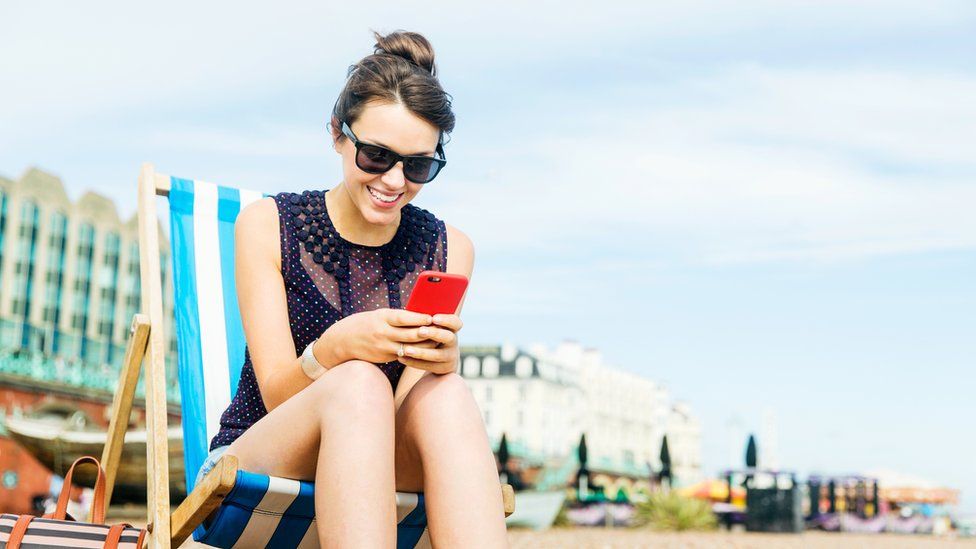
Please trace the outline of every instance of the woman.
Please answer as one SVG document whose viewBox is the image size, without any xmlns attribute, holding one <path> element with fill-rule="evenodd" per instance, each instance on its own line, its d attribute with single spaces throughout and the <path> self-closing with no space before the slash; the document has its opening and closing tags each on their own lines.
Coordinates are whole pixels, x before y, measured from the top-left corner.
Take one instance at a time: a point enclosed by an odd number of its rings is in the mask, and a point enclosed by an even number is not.
<svg viewBox="0 0 976 549">
<path fill-rule="evenodd" d="M 258 201 L 241 212 L 236 225 L 236 277 L 247 348 L 237 394 L 226 411 L 200 474 L 204 475 L 224 452 L 236 456 L 243 469 L 268 475 L 315 481 L 316 526 L 324 547 L 394 547 L 396 518 L 394 491 L 425 492 L 431 542 L 438 547 L 502 547 L 507 545 L 499 481 L 479 409 L 456 370 L 459 359 L 457 334 L 462 325 L 458 314 L 428 315 L 402 310 L 419 272 L 428 268 L 471 276 L 474 251 L 465 234 L 410 203 L 444 164 L 443 137 L 455 127 L 450 100 L 435 77 L 433 49 L 419 33 L 398 32 L 376 38 L 375 52 L 350 68 L 348 80 L 336 103 L 330 125 L 334 149 L 342 157 L 343 179 L 327 192 L 284 193 Z"/>
</svg>

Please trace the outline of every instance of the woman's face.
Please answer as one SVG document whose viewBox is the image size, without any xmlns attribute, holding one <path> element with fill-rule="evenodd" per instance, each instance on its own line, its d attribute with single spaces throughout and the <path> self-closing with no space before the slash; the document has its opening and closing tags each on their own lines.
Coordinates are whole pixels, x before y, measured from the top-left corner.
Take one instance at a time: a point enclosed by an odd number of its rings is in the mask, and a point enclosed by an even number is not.
<svg viewBox="0 0 976 549">
<path fill-rule="evenodd" d="M 402 170 L 402 161 L 397 163 L 387 172 L 380 174 L 370 174 L 357 167 L 355 157 L 357 152 L 354 143 L 343 135 L 341 139 L 336 139 L 341 123 L 333 131 L 335 148 L 342 158 L 344 179 L 343 183 L 350 198 L 365 220 L 371 224 L 386 225 L 398 222 L 400 210 L 418 194 L 423 186 L 405 179 Z M 433 156 L 440 134 L 439 129 L 411 112 L 400 103 L 374 102 L 366 105 L 358 119 L 348 126 L 360 142 L 382 146 L 402 155 L 420 155 Z"/>
</svg>

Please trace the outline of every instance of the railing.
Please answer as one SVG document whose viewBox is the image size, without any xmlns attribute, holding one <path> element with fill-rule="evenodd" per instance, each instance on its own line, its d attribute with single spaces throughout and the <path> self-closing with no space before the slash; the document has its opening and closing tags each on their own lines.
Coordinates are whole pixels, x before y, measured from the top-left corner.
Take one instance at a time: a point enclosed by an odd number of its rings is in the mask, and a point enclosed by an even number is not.
<svg viewBox="0 0 976 549">
<path fill-rule="evenodd" d="M 74 358 L 46 355 L 21 349 L 0 349 L 0 374 L 22 378 L 27 383 L 34 382 L 59 385 L 66 387 L 113 394 L 116 389 L 121 370 L 121 364 L 96 364 L 84 362 Z M 179 389 L 175 378 L 167 380 L 167 397 L 173 402 L 179 402 Z M 144 386 L 141 378 L 136 391 L 137 398 L 144 398 Z"/>
</svg>

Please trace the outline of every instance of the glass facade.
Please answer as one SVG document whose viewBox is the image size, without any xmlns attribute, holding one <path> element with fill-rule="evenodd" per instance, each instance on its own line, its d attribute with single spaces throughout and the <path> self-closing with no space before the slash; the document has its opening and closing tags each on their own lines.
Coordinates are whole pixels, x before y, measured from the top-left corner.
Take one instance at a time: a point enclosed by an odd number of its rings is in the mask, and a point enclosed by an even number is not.
<svg viewBox="0 0 976 549">
<path fill-rule="evenodd" d="M 119 259 L 120 251 L 120 237 L 114 233 L 107 233 L 105 237 L 105 247 L 99 280 L 99 294 L 100 302 L 98 320 L 98 331 L 99 339 L 104 338 L 108 343 L 105 347 L 104 363 L 111 363 L 113 359 L 113 346 L 111 340 L 115 323 L 115 316 L 114 312 L 117 292 Z"/>
<path fill-rule="evenodd" d="M 108 198 L 90 193 L 73 205 L 62 189 L 50 184 L 51 177 L 37 178 L 29 172 L 22 180 L 0 186 L 0 373 L 18 375 L 113 391 L 123 359 L 132 318 L 141 308 L 140 251 L 135 220 L 123 223 Z M 173 308 L 169 253 L 160 251 L 168 393 L 178 399 L 175 335 L 173 331 Z M 162 234 L 160 240 L 165 251 L 166 239 Z"/>
<path fill-rule="evenodd" d="M 48 252 L 47 271 L 45 279 L 46 285 L 46 295 L 43 322 L 49 329 L 44 350 L 51 355 L 59 352 L 59 348 L 61 331 L 59 326 L 62 312 L 62 300 L 68 220 L 62 212 L 54 211 L 50 217 L 50 225 L 48 243 Z"/>
<path fill-rule="evenodd" d="M 13 314 L 22 322 L 21 337 L 21 347 L 31 349 L 35 347 L 39 335 L 32 328 L 30 321 L 31 303 L 33 295 L 33 284 L 38 226 L 39 208 L 33 201 L 23 201 L 21 208 L 20 238 L 15 287 L 22 288 L 22 292 L 14 298 Z"/>
<path fill-rule="evenodd" d="M 79 334 L 79 344 L 77 348 L 77 353 L 83 361 L 88 361 L 92 358 L 89 355 L 92 346 L 89 341 L 88 331 L 89 306 L 91 299 L 91 282 L 92 260 L 94 252 L 94 226 L 84 222 L 79 229 L 79 238 L 77 251 L 76 274 L 74 289 L 75 295 L 73 306 L 72 328 Z"/>
<path fill-rule="evenodd" d="M 0 266 L 3 266 L 4 250 L 4 239 L 6 230 L 7 218 L 7 205 L 8 201 L 6 193 L 0 188 Z M 0 269 L 0 283 L 2 283 L 2 278 L 3 274 L 2 269 Z"/>
</svg>

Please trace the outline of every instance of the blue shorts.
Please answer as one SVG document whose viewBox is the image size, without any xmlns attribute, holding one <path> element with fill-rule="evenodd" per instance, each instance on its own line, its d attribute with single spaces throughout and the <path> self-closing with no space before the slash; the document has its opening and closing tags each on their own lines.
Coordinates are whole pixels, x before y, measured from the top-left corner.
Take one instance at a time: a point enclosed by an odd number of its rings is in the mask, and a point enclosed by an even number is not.
<svg viewBox="0 0 976 549">
<path fill-rule="evenodd" d="M 208 455 L 201 467 L 196 477 L 194 486 L 199 485 L 200 481 L 211 471 L 219 460 L 229 447 L 229 445 L 220 446 L 212 450 Z"/>
</svg>

